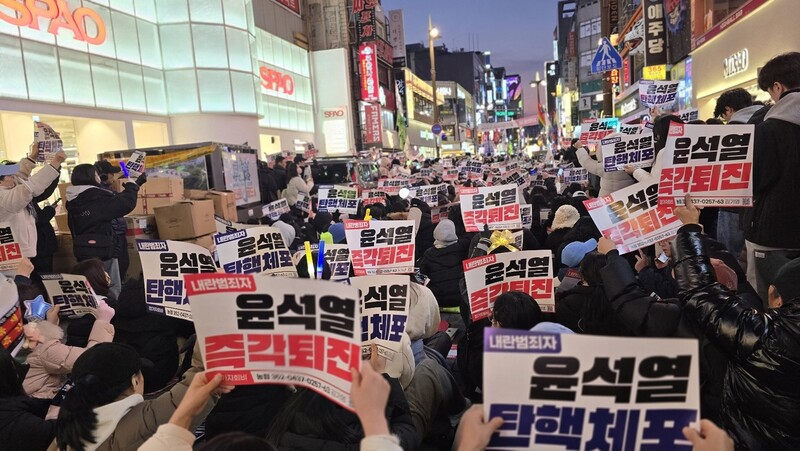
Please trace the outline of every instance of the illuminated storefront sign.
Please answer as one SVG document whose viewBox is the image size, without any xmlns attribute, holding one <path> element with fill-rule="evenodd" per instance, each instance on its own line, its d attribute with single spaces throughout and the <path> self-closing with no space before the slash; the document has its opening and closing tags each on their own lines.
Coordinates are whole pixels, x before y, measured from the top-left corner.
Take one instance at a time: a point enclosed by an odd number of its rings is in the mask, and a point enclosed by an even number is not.
<svg viewBox="0 0 800 451">
<path fill-rule="evenodd" d="M 367 102 L 375 102 L 379 101 L 379 85 L 377 61 L 376 51 L 374 43 L 362 43 L 359 48 L 359 64 L 361 71 L 361 99 Z"/>
<path fill-rule="evenodd" d="M 0 19 L 15 26 L 26 27 L 35 30 L 39 30 L 39 18 L 51 19 L 46 32 L 55 35 L 59 35 L 63 28 L 73 33 L 74 39 L 94 45 L 102 44 L 106 39 L 107 32 L 105 24 L 99 14 L 93 10 L 86 7 L 80 7 L 71 12 L 66 0 L 49 0 L 33 1 L 29 0 L 23 3 L 13 0 L 0 0 L 0 5 L 5 6 L 13 10 L 15 14 L 10 15 L 0 10 Z M 95 36 L 90 36 L 86 29 L 85 22 L 92 22 L 97 30 Z"/>
<path fill-rule="evenodd" d="M 295 88 L 293 79 L 290 75 L 282 73 L 276 70 L 261 66 L 260 69 L 261 84 L 264 89 L 268 91 L 272 91 L 285 94 L 290 96 L 293 95 Z"/>
<path fill-rule="evenodd" d="M 725 78 L 728 78 L 746 71 L 749 66 L 749 52 L 747 48 L 745 48 L 724 59 L 723 62 L 723 73 Z"/>
</svg>

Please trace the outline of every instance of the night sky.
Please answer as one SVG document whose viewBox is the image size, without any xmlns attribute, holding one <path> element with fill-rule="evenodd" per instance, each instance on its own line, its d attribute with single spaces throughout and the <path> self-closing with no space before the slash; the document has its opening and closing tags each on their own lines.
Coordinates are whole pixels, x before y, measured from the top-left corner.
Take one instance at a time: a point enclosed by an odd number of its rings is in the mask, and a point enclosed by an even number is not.
<svg viewBox="0 0 800 451">
<path fill-rule="evenodd" d="M 389 10 L 400 9 L 404 11 L 405 44 L 424 42 L 427 47 L 428 14 L 432 16 L 434 26 L 438 27 L 444 39 L 436 41 L 438 46 L 442 41 L 451 50 L 465 49 L 470 50 L 491 51 L 491 61 L 494 66 L 505 66 L 508 74 L 520 74 L 523 80 L 525 116 L 535 114 L 535 93 L 529 85 L 538 70 L 544 79 L 544 62 L 553 59 L 553 32 L 557 23 L 557 0 L 382 0 L 381 3 L 387 14 Z M 544 87 L 540 92 L 544 103 Z"/>
</svg>

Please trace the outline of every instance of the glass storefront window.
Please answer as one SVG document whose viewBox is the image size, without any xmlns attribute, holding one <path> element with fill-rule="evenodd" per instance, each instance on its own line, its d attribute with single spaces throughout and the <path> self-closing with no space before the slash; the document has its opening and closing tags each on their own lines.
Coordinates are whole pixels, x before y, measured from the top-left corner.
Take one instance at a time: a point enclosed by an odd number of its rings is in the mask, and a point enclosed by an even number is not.
<svg viewBox="0 0 800 451">
<path fill-rule="evenodd" d="M 191 22 L 200 22 L 221 24 L 223 20 L 223 15 L 221 1 L 219 0 L 192 0 L 189 2 Z"/>
<path fill-rule="evenodd" d="M 116 12 L 112 12 L 112 16 L 116 49 L 118 59 L 129 62 L 139 64 L 141 61 L 139 51 L 139 45 L 137 37 L 137 32 L 136 21 L 134 17 L 129 15 Z"/>
<path fill-rule="evenodd" d="M 90 57 L 94 90 L 96 97 L 96 106 L 105 108 L 122 109 L 122 104 L 119 77 L 117 62 L 111 59 L 97 56 Z"/>
<path fill-rule="evenodd" d="M 147 68 L 143 68 L 143 75 L 147 108 L 148 113 L 155 114 L 167 114 L 168 112 L 164 78 L 162 71 Z"/>
<path fill-rule="evenodd" d="M 64 101 L 70 104 L 93 106 L 95 105 L 94 92 L 90 67 L 89 56 L 85 53 L 63 49 L 59 50 L 59 59 L 61 70 L 61 78 L 64 89 Z"/>
<path fill-rule="evenodd" d="M 156 0 L 156 4 L 158 17 L 158 22 L 162 24 L 171 23 L 180 23 L 189 21 L 189 14 L 187 2 L 186 0 Z"/>
<path fill-rule="evenodd" d="M 161 38 L 161 44 L 163 59 L 163 68 L 168 69 L 189 68 L 194 67 L 192 43 L 189 24 L 177 24 L 173 25 L 160 26 Z"/>
<path fill-rule="evenodd" d="M 253 63 L 250 47 L 251 36 L 245 31 L 229 28 L 225 30 L 226 36 L 230 69 L 241 70 L 251 72 Z"/>
<path fill-rule="evenodd" d="M 199 94 L 201 102 L 201 108 L 203 112 L 229 112 L 233 111 L 233 107 L 229 74 L 226 70 L 197 70 L 197 74 L 199 90 Z"/>
<path fill-rule="evenodd" d="M 244 0 L 222 0 L 224 9 L 225 23 L 228 25 L 243 29 L 249 29 L 247 15 L 248 17 L 248 7 L 251 7 L 248 1 L 246 5 Z"/>
<path fill-rule="evenodd" d="M 6 36 L 0 35 L 0 68 L 2 68 L 2 81 L 0 84 L 0 96 L 6 97 L 25 98 L 28 96 L 24 70 L 22 62 L 22 55 L 19 38 L 11 36 Z"/>
<path fill-rule="evenodd" d="M 147 112 L 147 107 L 145 97 L 144 85 L 141 66 L 120 62 L 119 65 L 120 83 L 121 89 L 124 94 L 122 98 L 123 102 L 123 108 L 132 111 L 136 111 Z"/>
<path fill-rule="evenodd" d="M 143 20 L 137 20 L 137 25 L 139 44 L 141 52 L 142 61 L 142 65 L 161 69 L 162 65 L 161 49 L 159 39 L 159 34 L 157 25 Z"/>
<path fill-rule="evenodd" d="M 220 25 L 203 25 L 193 24 L 192 27 L 196 67 L 221 68 L 228 68 L 228 62 L 226 46 L 225 29 Z"/>
<path fill-rule="evenodd" d="M 249 73 L 231 72 L 231 81 L 233 93 L 234 108 L 236 112 L 247 113 L 257 113 L 255 92 L 257 92 L 256 82 L 253 76 Z"/>
<path fill-rule="evenodd" d="M 112 20 L 109 9 L 104 7 L 94 6 L 92 9 L 98 14 L 106 25 L 106 33 L 107 33 L 105 41 L 98 45 L 92 45 L 88 46 L 89 53 L 111 58 L 116 58 L 116 51 L 114 37 L 114 32 Z M 97 35 L 97 27 L 93 21 L 86 21 L 86 31 L 88 35 L 95 36 Z M 112 27 L 108 25 L 112 23 Z"/>
<path fill-rule="evenodd" d="M 26 40 L 22 40 L 22 47 L 29 98 L 33 100 L 54 101 L 63 102 L 61 79 L 56 52 L 56 48 L 50 45 L 40 43 Z"/>
<path fill-rule="evenodd" d="M 166 86 L 166 90 L 169 94 L 168 99 L 169 111 L 172 113 L 186 113 L 199 112 L 198 96 L 197 91 L 197 84 L 194 70 L 175 70 L 165 72 Z"/>
<path fill-rule="evenodd" d="M 135 0 L 135 8 L 136 16 L 140 18 L 145 19 L 151 22 L 155 23 L 157 20 L 156 8 L 154 0 Z"/>
<path fill-rule="evenodd" d="M 134 15 L 134 0 L 110 0 L 110 7 L 115 10 L 123 12 L 127 14 Z"/>
</svg>

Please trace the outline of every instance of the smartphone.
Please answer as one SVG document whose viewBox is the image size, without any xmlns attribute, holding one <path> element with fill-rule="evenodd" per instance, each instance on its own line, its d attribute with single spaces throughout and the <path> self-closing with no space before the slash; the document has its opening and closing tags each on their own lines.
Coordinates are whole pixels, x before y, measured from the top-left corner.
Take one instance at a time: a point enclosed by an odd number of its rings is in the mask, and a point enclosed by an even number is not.
<svg viewBox="0 0 800 451">
<path fill-rule="evenodd" d="M 666 263 L 669 261 L 669 257 L 662 251 L 660 255 L 656 258 L 662 263 Z"/>
</svg>

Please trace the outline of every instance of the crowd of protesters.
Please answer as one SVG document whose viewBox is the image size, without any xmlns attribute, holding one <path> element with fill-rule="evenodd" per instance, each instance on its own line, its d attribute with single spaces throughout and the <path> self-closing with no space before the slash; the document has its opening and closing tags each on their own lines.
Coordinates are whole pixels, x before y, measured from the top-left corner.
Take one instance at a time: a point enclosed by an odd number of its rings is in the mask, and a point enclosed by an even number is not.
<svg viewBox="0 0 800 451">
<path fill-rule="evenodd" d="M 79 263 L 71 272 L 86 276 L 100 299 L 96 315 L 62 322 L 55 307 L 43 319 L 25 324 L 25 350 L 16 357 L 0 348 L 0 448 L 7 450 L 117 450 L 359 449 L 482 449 L 504 420 L 483 418 L 483 386 L 503 382 L 483 380 L 483 331 L 488 327 L 623 337 L 683 337 L 699 341 L 701 410 L 699 430 L 685 428 L 684 435 L 698 450 L 800 450 L 800 279 L 800 63 L 800 52 L 775 57 L 759 71 L 759 87 L 771 95 L 771 105 L 755 104 L 747 91 L 735 90 L 720 95 L 714 119 L 756 125 L 753 167 L 754 208 L 733 210 L 698 209 L 690 200 L 673 212 L 684 224 L 673 238 L 622 256 L 590 219 L 584 202 L 642 181 L 657 182 L 670 123 L 681 122 L 677 116 L 663 115 L 654 119 L 655 162 L 652 168 L 606 173 L 578 139 L 560 154 L 561 161 L 599 176 L 599 184 L 560 184 L 558 176 L 544 176 L 544 184 L 524 189 L 522 202 L 533 206 L 532 226 L 523 230 L 522 248 L 495 242 L 492 232 L 467 233 L 458 202 L 458 186 L 477 186 L 487 181 L 460 179 L 439 196 L 439 206 L 451 205 L 446 219 L 434 223 L 428 203 L 393 195 L 369 207 L 372 219 L 414 219 L 416 227 L 416 275 L 412 276 L 411 305 L 403 356 L 389 363 L 374 350 L 369 361 L 353 372 L 352 413 L 309 389 L 273 385 L 228 387 L 219 376 L 206 376 L 191 323 L 147 312 L 142 273 L 126 279 L 124 216 L 134 209 L 137 191 L 147 178 L 121 180 L 119 193 L 109 187 L 120 171 L 105 162 L 74 167 L 65 202 Z M 45 294 L 37 275 L 52 271 L 52 250 L 44 251 L 37 241 L 50 240 L 52 213 L 37 203 L 53 192 L 66 156 L 61 152 L 31 176 L 38 159 L 35 148 L 23 162 L 0 164 L 0 222 L 9 222 L 24 257 L 16 272 L 0 278 L 0 298 L 27 302 Z M 489 318 L 472 322 L 461 262 L 483 255 L 534 249 L 550 249 L 559 282 L 554 313 L 543 312 L 536 300 L 521 292 L 505 292 L 496 299 Z M 313 163 L 298 155 L 293 161 L 279 157 L 258 167 L 261 196 L 265 203 L 284 198 L 294 207 L 300 193 L 314 193 Z M 335 243 L 346 243 L 342 214 L 293 209 L 276 221 L 262 220 L 278 228 L 291 250 L 329 234 Z M 439 159 L 412 164 L 384 158 L 379 161 L 381 177 L 412 176 L 424 168 L 442 167 Z M 439 174 L 410 181 L 421 185 L 442 183 Z M 309 277 L 302 260 L 297 274 Z M 455 360 L 447 358 L 453 344 L 457 349 Z M 529 167 L 542 168 L 536 161 L 523 160 Z M 364 207 L 350 218 L 365 218 Z M 442 319 L 454 333 L 442 332 Z M 580 280 L 566 282 L 576 270 Z"/>
</svg>

